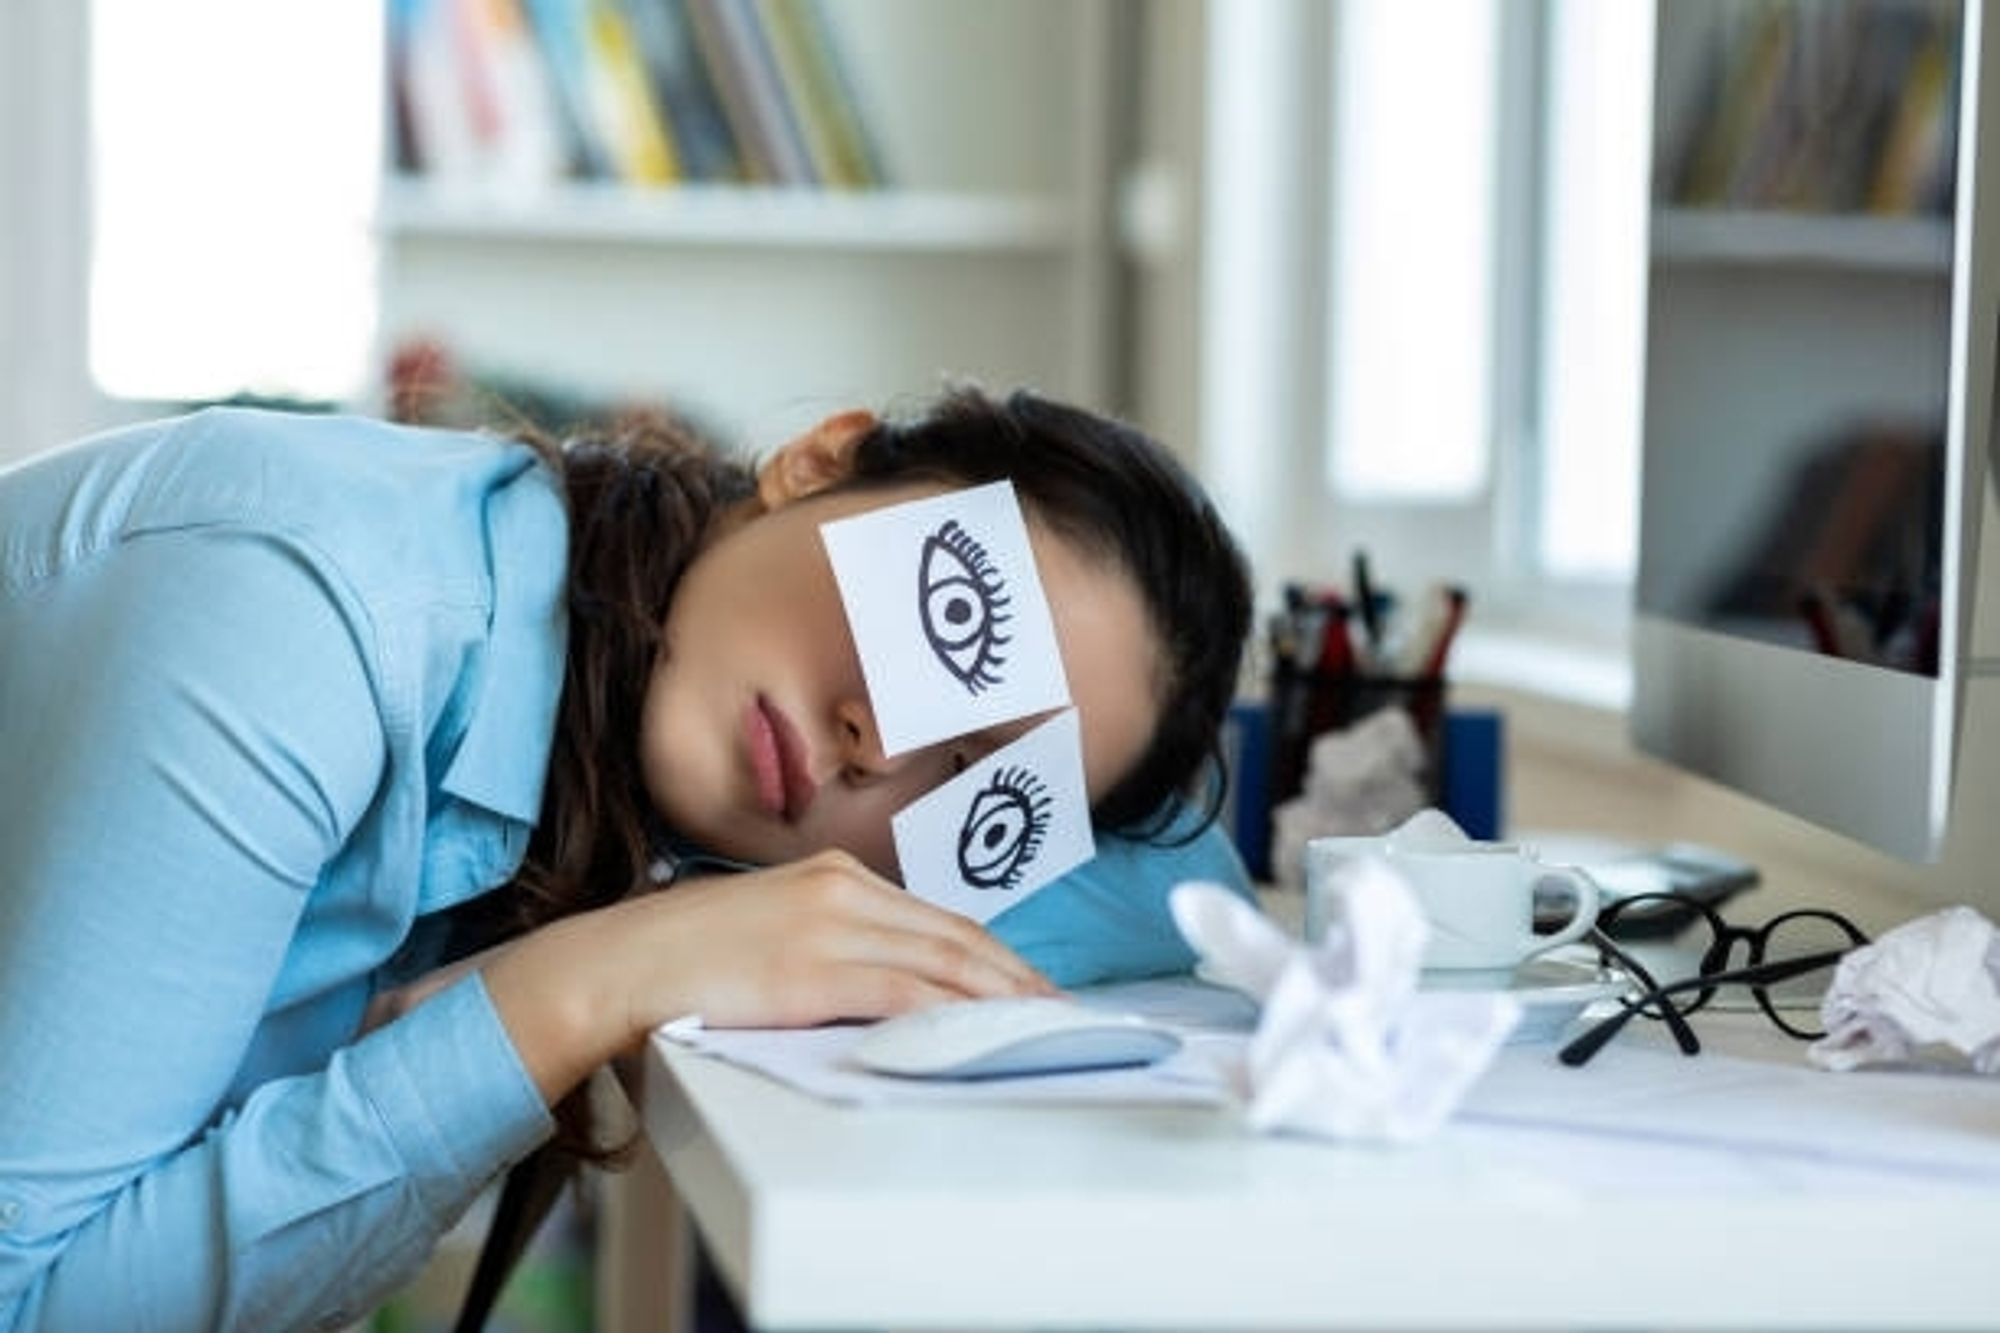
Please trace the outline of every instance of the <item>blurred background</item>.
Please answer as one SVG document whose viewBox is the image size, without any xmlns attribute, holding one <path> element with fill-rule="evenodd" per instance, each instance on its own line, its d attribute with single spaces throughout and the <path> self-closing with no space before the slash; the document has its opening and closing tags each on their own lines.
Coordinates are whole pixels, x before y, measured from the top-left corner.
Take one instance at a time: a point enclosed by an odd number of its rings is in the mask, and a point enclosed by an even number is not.
<svg viewBox="0 0 2000 1333">
<path fill-rule="evenodd" d="M 1759 279 L 1807 292 L 1799 318 L 1745 297 L 1720 317 L 1669 319 L 1657 346 L 1693 362 L 1717 330 L 1790 347 L 1815 383 L 1827 349 L 1902 343 L 1900 306 L 1931 300 L 1944 279 L 1947 32 L 1926 3 L 1856 3 L 1838 33 L 1758 0 L 1659 8 L 1645 0 L 220 0 L 0 0 L 0 466 L 95 429 L 211 401 L 250 401 L 460 424 L 565 426 L 633 411 L 671 411 L 752 457 L 835 409 L 919 405 L 953 380 L 1030 387 L 1138 421 L 1204 478 L 1254 561 L 1265 618 L 1243 692 L 1282 680 L 1282 648 L 1334 586 L 1366 617 L 1380 590 L 1452 589 L 1474 611 L 1452 644 L 1451 680 L 1508 708 L 1507 811 L 1521 820 L 1638 834 L 1676 826 L 1833 876 L 1907 886 L 1908 874 L 1635 759 L 1625 741 L 1650 251 L 1679 294 L 1656 318 Z M 639 1327 L 605 1303 L 658 1258 L 659 1219 L 614 1222 L 620 1199 L 584 1193 L 543 1236 L 503 1307 L 504 1327 Z M 476 1212 L 417 1288 L 375 1318 L 380 1330 L 447 1328 L 484 1227 Z M 1911 446 L 1883 435 L 1832 441 L 1819 470 L 1879 479 Z M 1691 433 L 1733 444 L 1715 393 L 1665 403 Z M 1746 358 L 1725 355 L 1756 409 L 1768 402 Z M 1727 610 L 1756 609 L 1757 587 L 1728 585 Z M 1442 655 L 1419 684 L 1441 712 Z M 1690 534 L 1717 522 L 1703 494 Z"/>
<path fill-rule="evenodd" d="M 1035 388 L 1134 418 L 1173 445 L 1204 476 L 1251 551 L 1267 596 L 1288 580 L 1327 579 L 1365 546 L 1386 583 L 1464 582 L 1477 609 L 1454 665 L 1460 679 L 1494 675 L 1615 707 L 1626 685 L 1620 648 L 1633 556 L 1653 6 L 1572 0 L 725 0 L 287 0 L 9 0 L 0 24 L 0 461 L 106 424 L 192 402 L 253 398 L 451 417 L 491 404 L 467 383 L 543 416 L 665 403 L 754 455 L 830 409 L 920 402 L 952 377 Z"/>
</svg>

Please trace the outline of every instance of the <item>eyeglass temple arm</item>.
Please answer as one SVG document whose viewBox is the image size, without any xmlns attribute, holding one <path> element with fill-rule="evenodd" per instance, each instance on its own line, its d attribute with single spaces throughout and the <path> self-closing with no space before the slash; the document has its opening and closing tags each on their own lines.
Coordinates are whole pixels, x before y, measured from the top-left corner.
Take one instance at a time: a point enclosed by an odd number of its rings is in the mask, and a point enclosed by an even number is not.
<svg viewBox="0 0 2000 1333">
<path fill-rule="evenodd" d="M 1710 988 L 1725 984 L 1744 984 L 1761 987 L 1836 964 L 1846 951 L 1834 951 L 1763 964 L 1748 968 L 1682 979 L 1623 1000 L 1620 1009 L 1580 1035 L 1558 1052 L 1561 1062 L 1574 1067 L 1584 1064 L 1649 1003 L 1659 1002 L 1676 993 Z"/>
<path fill-rule="evenodd" d="M 1636 979 L 1643 994 L 1659 990 L 1659 984 L 1647 968 L 1600 929 L 1593 929 L 1591 936 L 1596 946 L 1630 976 Z M 1699 1041 L 1678 1009 L 1671 1005 L 1660 1005 L 1659 1016 L 1669 1029 L 1683 1053 L 1693 1055 L 1699 1052 Z"/>
</svg>

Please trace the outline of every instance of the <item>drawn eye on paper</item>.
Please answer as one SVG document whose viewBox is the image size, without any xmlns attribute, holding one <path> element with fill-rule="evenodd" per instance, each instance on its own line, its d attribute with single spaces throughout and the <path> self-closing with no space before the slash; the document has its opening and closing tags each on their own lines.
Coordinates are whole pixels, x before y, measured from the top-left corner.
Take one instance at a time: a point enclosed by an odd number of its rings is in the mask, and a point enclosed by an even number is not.
<svg viewBox="0 0 2000 1333">
<path fill-rule="evenodd" d="M 970 803 L 956 846 L 961 879 L 973 888 L 1012 890 L 1040 848 L 1048 828 L 1051 802 L 1044 784 L 1026 767 L 1011 767 L 998 771 Z"/>
<path fill-rule="evenodd" d="M 1052 611 L 1040 577 L 1025 516 L 1011 482 L 1001 481 L 889 504 L 822 523 L 820 532 L 886 755 L 893 756 L 1012 721 L 1053 713 L 1070 703 Z M 963 889 L 952 873 L 953 848 L 968 792 L 984 786 L 984 771 L 940 807 L 935 872 Z M 1047 764 L 1032 767 L 1060 793 L 1064 790 Z"/>
<path fill-rule="evenodd" d="M 919 614 L 923 631 L 936 658 L 973 694 L 1002 681 L 997 669 L 1007 660 L 998 650 L 1012 638 L 1000 630 L 1011 618 L 1005 580 L 981 544 L 952 519 L 926 538 L 921 553 L 918 582 Z"/>
<path fill-rule="evenodd" d="M 908 892 L 980 923 L 1016 906 L 1092 857 L 1095 851 L 1077 713 L 1066 707 L 896 812 L 890 821 L 902 880 Z M 939 677 L 939 688 L 958 689 Z M 994 695 L 1014 686 L 1012 679 Z"/>
</svg>

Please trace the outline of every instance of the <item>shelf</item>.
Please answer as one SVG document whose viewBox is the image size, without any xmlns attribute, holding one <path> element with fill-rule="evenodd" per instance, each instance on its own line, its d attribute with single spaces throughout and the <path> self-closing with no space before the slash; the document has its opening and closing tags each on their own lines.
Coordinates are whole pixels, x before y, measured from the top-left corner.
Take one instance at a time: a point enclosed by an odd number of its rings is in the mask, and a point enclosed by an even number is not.
<svg viewBox="0 0 2000 1333">
<path fill-rule="evenodd" d="M 1951 222 L 1939 217 L 1895 217 L 1685 209 L 1656 209 L 1652 219 L 1652 259 L 1655 264 L 1819 268 L 1865 272 L 1941 276 L 1949 272 L 1952 240 Z"/>
<path fill-rule="evenodd" d="M 1075 215 L 1059 200 L 1040 196 L 909 190 L 835 191 L 817 189 L 696 185 L 647 190 L 610 185 L 569 184 L 529 196 L 512 196 L 481 189 L 404 180 L 387 183 L 377 214 L 377 229 L 387 238 L 441 238 L 550 243 L 600 242 L 741 248 L 915 252 L 1062 252 L 1076 241 Z"/>
</svg>

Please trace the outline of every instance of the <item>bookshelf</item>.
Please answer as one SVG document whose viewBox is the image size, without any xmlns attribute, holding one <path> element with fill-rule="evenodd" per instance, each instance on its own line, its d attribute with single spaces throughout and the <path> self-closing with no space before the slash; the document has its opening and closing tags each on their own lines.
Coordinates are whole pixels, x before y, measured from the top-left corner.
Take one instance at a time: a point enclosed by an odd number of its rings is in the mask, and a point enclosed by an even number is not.
<svg viewBox="0 0 2000 1333">
<path fill-rule="evenodd" d="M 765 448 L 824 413 L 857 403 L 881 407 L 926 398 L 951 377 L 1017 384 L 1112 408 L 1114 279 L 1109 167 L 1126 90 L 1113 76 L 1117 0 L 1008 0 L 1008 4 L 938 5 L 925 0 L 816 0 L 824 22 L 835 35 L 882 164 L 882 181 L 863 187 L 702 179 L 645 185 L 605 178 L 528 181 L 391 171 L 377 205 L 383 353 L 409 336 L 437 337 L 470 366 L 591 395 L 667 399 L 747 447 Z"/>
<path fill-rule="evenodd" d="M 496 197 L 406 177 L 391 182 L 379 213 L 384 233 L 400 239 L 484 238 L 540 245 L 611 243 L 638 245 L 908 252 L 1059 254 L 1077 242 L 1080 221 L 1067 201 L 1058 196 L 900 189 L 834 193 L 786 187 L 697 184 L 650 190 L 600 183 L 566 183 L 525 198 Z"/>
<path fill-rule="evenodd" d="M 1887 217 L 1870 215 L 1790 213 L 1771 211 L 1669 207 L 1656 210 L 1652 219 L 1651 252 L 1655 264 L 1734 266 L 1825 271 L 1830 275 L 1875 273 L 1940 276 L 1946 274 L 1951 256 L 1951 231 L 1944 219 L 1928 216 Z"/>
<path fill-rule="evenodd" d="M 1706 484 L 1694 465 L 1647 475 L 1642 496 L 1649 522 L 1673 514 L 1687 552 L 1743 551 L 1751 535 L 1770 531 L 1772 509 L 1798 494 L 1815 460 L 1833 459 L 1872 430 L 1923 441 L 1942 436 L 1953 291 L 1955 139 L 1950 77 L 1959 38 L 1955 5 L 1926 0 L 1750 5 L 1717 0 L 1677 0 L 1658 7 L 1655 139 L 1647 310 L 1645 429 L 1650 440 L 1689 456 L 1728 453 L 1730 486 Z M 1687 603 L 1712 594 L 1712 567 L 1660 559 L 1648 574 L 1658 601 Z"/>
</svg>

